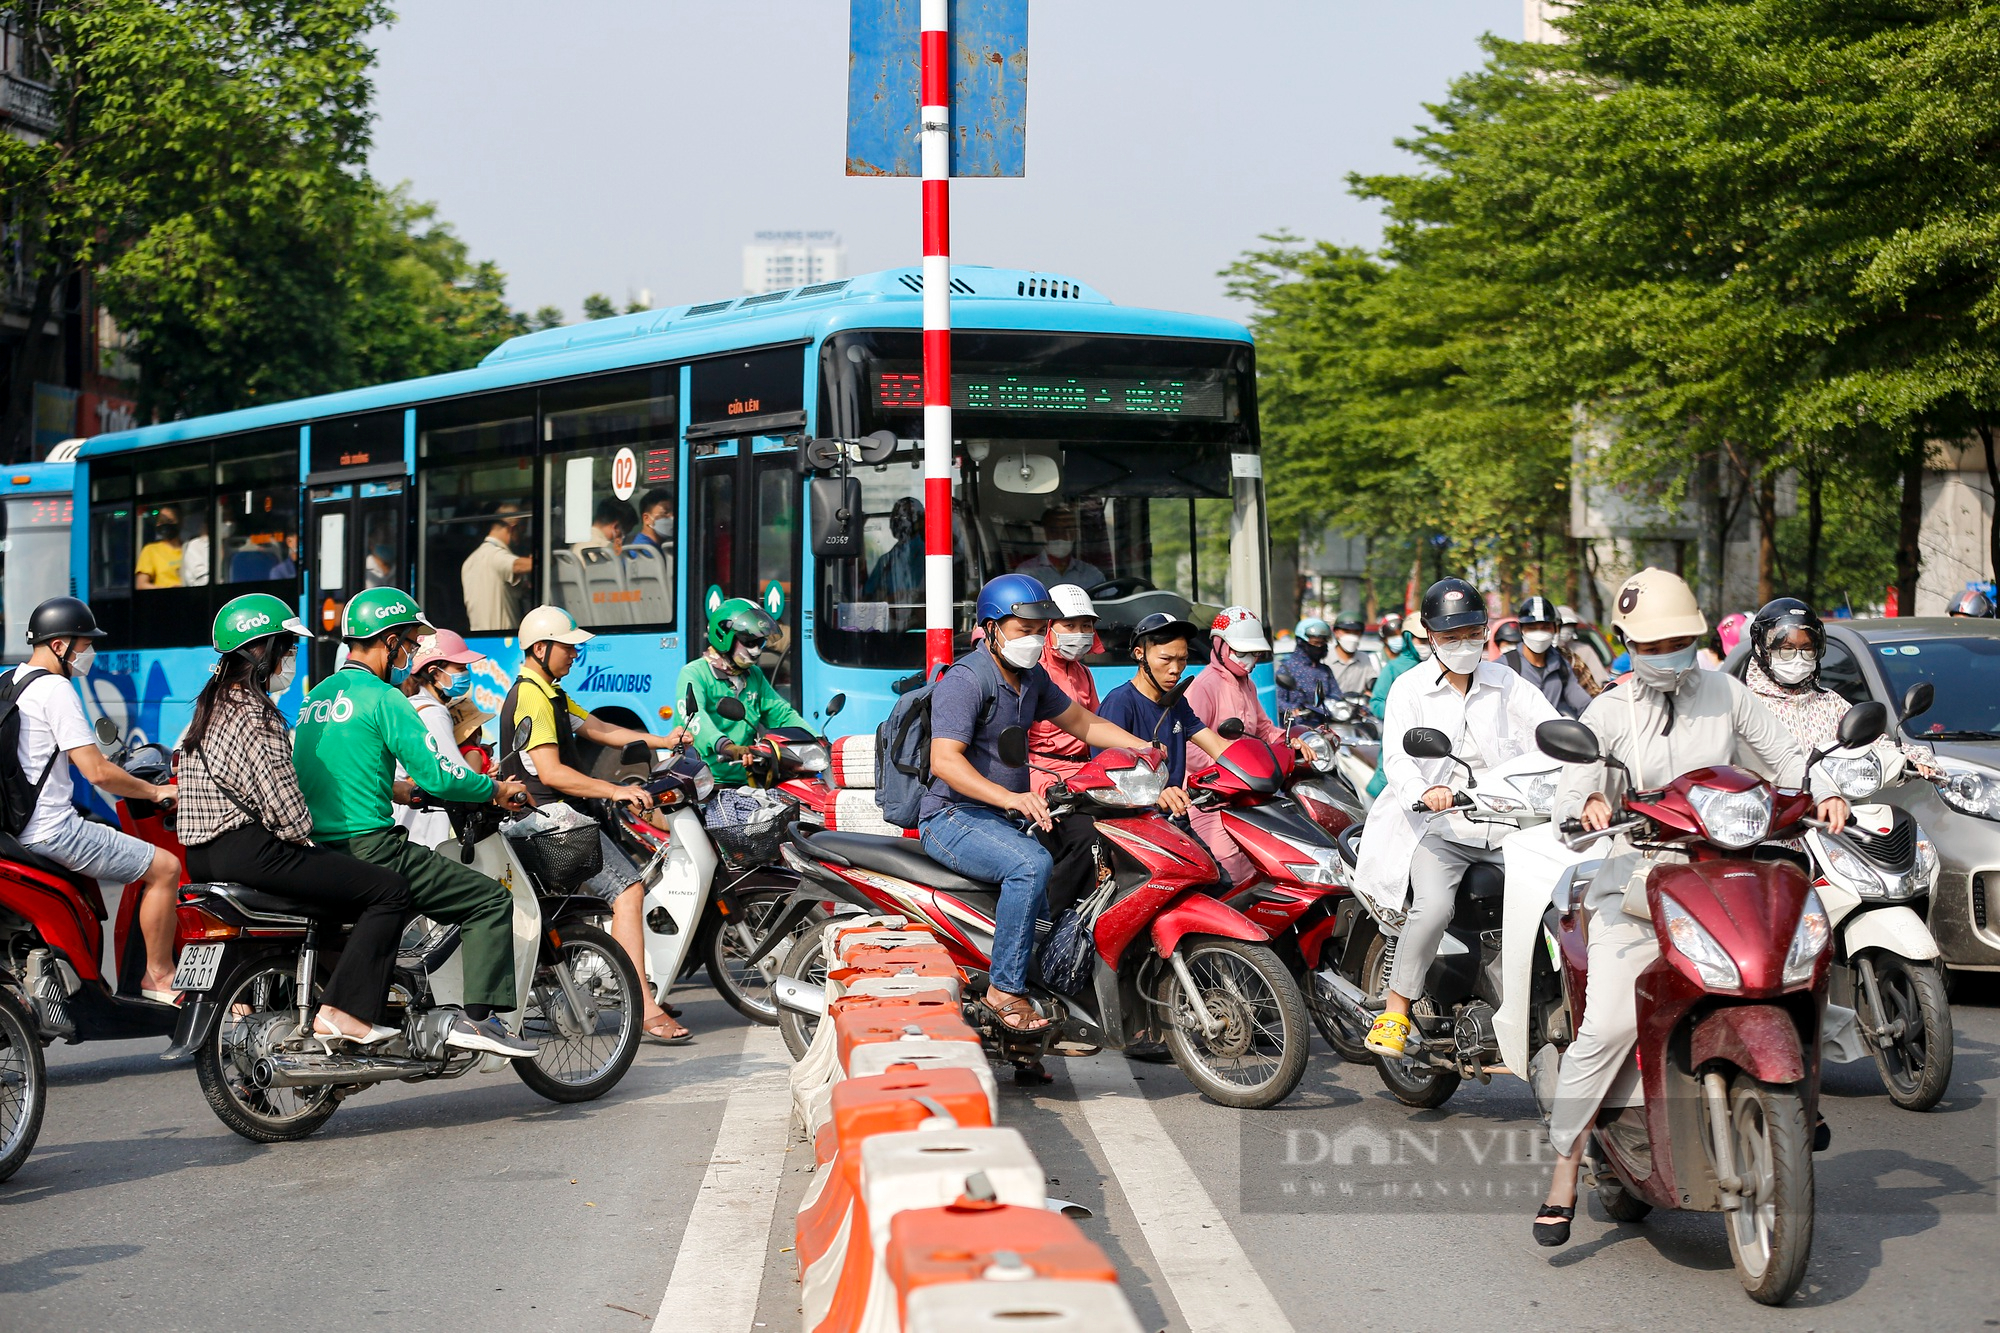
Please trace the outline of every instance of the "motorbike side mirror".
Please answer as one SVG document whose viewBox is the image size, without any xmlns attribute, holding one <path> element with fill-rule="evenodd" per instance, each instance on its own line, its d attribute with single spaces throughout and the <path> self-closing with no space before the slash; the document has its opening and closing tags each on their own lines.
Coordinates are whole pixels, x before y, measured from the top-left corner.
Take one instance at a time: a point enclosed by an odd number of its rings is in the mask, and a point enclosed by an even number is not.
<svg viewBox="0 0 2000 1333">
<path fill-rule="evenodd" d="M 830 719 L 842 711 L 845 705 L 846 697 L 844 692 L 833 695 L 827 702 L 824 709 L 824 717 Z"/>
<path fill-rule="evenodd" d="M 1905 722 L 1928 711 L 1934 703 L 1935 691 L 1931 681 L 1919 681 L 1911 686 L 1905 694 L 1902 701 L 1902 717 Z"/>
<path fill-rule="evenodd" d="M 1411 757 L 1431 759 L 1451 758 L 1453 754 L 1453 745 L 1449 737 L 1436 728 L 1415 727 L 1406 731 L 1403 741 L 1404 752 Z"/>
<path fill-rule="evenodd" d="M 650 746 L 645 741 L 634 741 L 625 745 L 620 752 L 621 763 L 625 765 L 641 765 L 649 762 L 651 754 Z"/>
<path fill-rule="evenodd" d="M 1242 737 L 1245 732 L 1245 726 L 1242 720 L 1236 717 L 1232 717 L 1223 720 L 1215 729 L 1220 736 L 1226 740 L 1233 741 Z"/>
<path fill-rule="evenodd" d="M 1889 720 L 1886 705 L 1878 701 L 1870 700 L 1851 707 L 1843 716 L 1837 729 L 1837 738 L 1842 748 L 1857 748 L 1870 745 L 1886 732 Z"/>
<path fill-rule="evenodd" d="M 1535 733 L 1538 748 L 1546 755 L 1566 763 L 1585 764 L 1598 761 L 1601 756 L 1601 748 L 1595 731 L 1575 719 L 1555 719 L 1540 723 Z"/>
<path fill-rule="evenodd" d="M 532 724 L 530 720 L 523 718 L 517 725 L 514 731 L 510 748 L 513 753 L 517 754 L 525 748 L 532 733 Z"/>
<path fill-rule="evenodd" d="M 1291 691 L 1296 691 L 1298 687 L 1295 679 L 1290 673 L 1281 670 L 1274 673 L 1274 682 L 1279 687 Z"/>
<path fill-rule="evenodd" d="M 94 730 L 99 742 L 108 747 L 117 747 L 122 737 L 115 723 L 107 717 L 100 716 L 95 723 Z"/>
<path fill-rule="evenodd" d="M 1022 767 L 1028 765 L 1029 755 L 1026 731 L 1018 726 L 1003 729 L 997 739 L 997 749 L 1002 763 L 1010 767 Z"/>
<path fill-rule="evenodd" d="M 747 712 L 739 699 L 726 696 L 717 701 L 714 710 L 720 717 L 733 722 L 741 722 L 747 718 Z"/>
</svg>

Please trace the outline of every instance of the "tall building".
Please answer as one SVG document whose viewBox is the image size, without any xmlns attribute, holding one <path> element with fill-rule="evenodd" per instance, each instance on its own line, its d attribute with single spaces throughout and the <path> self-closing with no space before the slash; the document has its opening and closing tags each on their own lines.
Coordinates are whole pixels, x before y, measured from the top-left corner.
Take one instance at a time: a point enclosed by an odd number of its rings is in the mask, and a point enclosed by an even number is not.
<svg viewBox="0 0 2000 1333">
<path fill-rule="evenodd" d="M 846 252 L 838 234 L 832 231 L 759 231 L 743 249 L 743 285 L 746 295 L 842 279 L 846 275 Z"/>
</svg>

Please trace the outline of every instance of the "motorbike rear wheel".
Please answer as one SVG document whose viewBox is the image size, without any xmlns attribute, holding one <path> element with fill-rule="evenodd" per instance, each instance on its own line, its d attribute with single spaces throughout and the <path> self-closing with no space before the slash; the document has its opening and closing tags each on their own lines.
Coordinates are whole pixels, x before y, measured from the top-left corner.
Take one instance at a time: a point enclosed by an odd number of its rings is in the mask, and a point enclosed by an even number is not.
<svg viewBox="0 0 2000 1333">
<path fill-rule="evenodd" d="M 511 1061 L 514 1071 L 531 1090 L 553 1102 L 572 1103 L 597 1099 L 617 1085 L 631 1065 L 641 1039 L 642 984 L 628 954 L 607 932 L 593 925 L 574 923 L 561 927 L 557 962 L 539 967 L 524 1006 L 521 1035 L 538 1046 L 535 1056 Z M 588 1030 L 577 1036 L 564 1033 L 562 1019 L 569 1015 L 569 1002 L 556 968 L 566 968 L 573 986 L 594 1010 Z"/>
<path fill-rule="evenodd" d="M 779 975 L 815 986 L 824 986 L 826 979 L 821 929 L 808 928 L 795 936 L 784 952 L 784 957 L 779 967 Z M 820 1021 L 818 1017 L 779 1007 L 776 1024 L 794 1061 L 802 1059 L 811 1045 Z"/>
<path fill-rule="evenodd" d="M 1306 1004 L 1291 973 L 1267 947 L 1224 938 L 1207 938 L 1184 944 L 1182 956 L 1208 1014 L 1221 1021 L 1221 1030 L 1213 1038 L 1204 1032 L 1175 973 L 1163 970 L 1157 996 L 1170 1018 L 1165 1041 L 1175 1062 L 1201 1093 L 1222 1105 L 1253 1110 L 1278 1104 L 1295 1089 L 1305 1070 L 1310 1045 Z"/>
<path fill-rule="evenodd" d="M 1738 1173 L 1752 1188 L 1740 1207 L 1723 1212 L 1729 1247 L 1740 1282 L 1754 1300 L 1767 1305 L 1781 1305 L 1794 1294 L 1805 1276 L 1813 1237 L 1815 1189 L 1811 1149 L 1812 1125 L 1796 1086 L 1766 1084 L 1738 1071 L 1729 1088 L 1729 1121 L 1734 1162 Z"/>
<path fill-rule="evenodd" d="M 1454 1095 L 1463 1080 L 1456 1071 L 1439 1068 L 1420 1058 L 1393 1059 L 1365 1051 L 1364 1058 L 1372 1060 L 1385 1087 L 1400 1101 L 1414 1108 L 1433 1109 L 1444 1104 Z M 1387 993 L 1387 981 L 1393 965 L 1392 939 L 1378 934 L 1365 955 L 1363 968 L 1364 988 L 1372 1001 Z"/>
<path fill-rule="evenodd" d="M 0 1182 L 10 1178 L 27 1159 L 37 1140 L 47 1102 L 47 1081 L 43 1050 L 31 1013 L 6 986 L 0 984 Z"/>
<path fill-rule="evenodd" d="M 765 928 L 775 919 L 788 900 L 790 891 L 775 888 L 742 896 L 735 914 L 718 919 L 703 941 L 704 963 L 713 987 L 732 1008 L 756 1024 L 771 1025 L 778 1023 L 779 1012 L 770 988 L 786 946 L 782 943 L 753 968 L 744 963 L 762 939 Z"/>
<path fill-rule="evenodd" d="M 1299 979 L 1300 987 L 1315 1025 L 1325 1041 L 1342 1059 L 1350 1063 L 1363 1064 L 1371 1062 L 1376 1058 L 1365 1046 L 1366 1029 L 1351 1025 L 1331 999 L 1322 993 L 1323 984 L 1314 973 L 1306 972 Z"/>
<path fill-rule="evenodd" d="M 246 961 L 213 993 L 220 997 L 221 1015 L 212 1034 L 196 1052 L 195 1073 L 206 1100 L 220 1121 L 242 1137 L 260 1143 L 295 1141 L 312 1135 L 338 1108 L 339 1100 L 332 1086 L 258 1087 L 253 1076 L 254 1065 L 278 1042 L 289 1039 L 296 1031 L 297 955 L 289 953 Z"/>
<path fill-rule="evenodd" d="M 1865 989 L 1860 998 L 1868 1025 L 1879 1030 L 1900 1022 L 1904 1031 L 1887 1048 L 1871 1042 L 1871 1053 L 1890 1100 L 1903 1109 L 1922 1112 L 1935 1106 L 1949 1087 L 1953 1063 L 1953 1030 L 1942 967 L 1937 961 L 1916 962 L 1885 951 L 1871 950 L 1866 956 L 1872 964 L 1885 1013 L 1869 1013 Z"/>
</svg>

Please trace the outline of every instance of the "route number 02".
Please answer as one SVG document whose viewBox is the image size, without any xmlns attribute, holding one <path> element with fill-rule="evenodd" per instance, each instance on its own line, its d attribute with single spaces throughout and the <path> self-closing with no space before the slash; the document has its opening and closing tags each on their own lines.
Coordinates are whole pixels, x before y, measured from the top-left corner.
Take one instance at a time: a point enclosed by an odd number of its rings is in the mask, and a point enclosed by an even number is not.
<svg viewBox="0 0 2000 1333">
<path fill-rule="evenodd" d="M 621 501 L 628 500 L 636 488 L 638 469 L 636 457 L 631 448 L 620 448 L 616 454 L 611 465 L 611 483 L 614 496 Z"/>
</svg>

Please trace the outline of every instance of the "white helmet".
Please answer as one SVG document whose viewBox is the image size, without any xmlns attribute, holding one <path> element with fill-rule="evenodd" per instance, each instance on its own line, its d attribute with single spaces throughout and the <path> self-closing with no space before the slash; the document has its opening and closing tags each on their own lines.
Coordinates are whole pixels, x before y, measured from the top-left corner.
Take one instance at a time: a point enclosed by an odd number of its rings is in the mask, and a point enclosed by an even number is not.
<svg viewBox="0 0 2000 1333">
<path fill-rule="evenodd" d="M 574 646 L 589 642 L 594 636 L 580 627 L 570 612 L 558 606 L 544 605 L 531 610 L 523 619 L 518 630 L 518 645 L 524 653 L 535 644 L 550 641 Z"/>
<path fill-rule="evenodd" d="M 1260 620 L 1250 609 L 1240 606 L 1229 606 L 1218 613 L 1211 625 L 1212 632 L 1239 654 L 1271 652 L 1271 648 Z"/>
<path fill-rule="evenodd" d="M 1632 575 L 1621 586 L 1615 600 L 1614 625 L 1628 641 L 1647 643 L 1688 636 L 1698 637 L 1707 633 L 1708 625 L 1691 590 L 1683 579 L 1667 570 L 1649 567 Z"/>
<path fill-rule="evenodd" d="M 1061 619 L 1097 618 L 1098 614 L 1091 599 L 1083 588 L 1075 584 L 1064 583 L 1052 586 L 1048 589 L 1049 598 L 1059 607 Z"/>
</svg>

